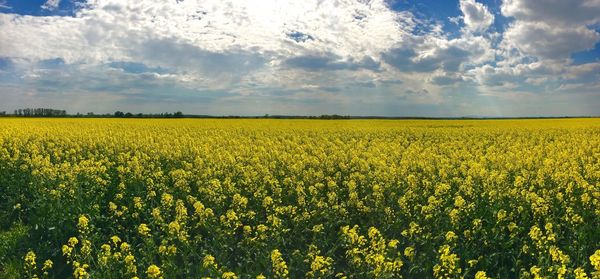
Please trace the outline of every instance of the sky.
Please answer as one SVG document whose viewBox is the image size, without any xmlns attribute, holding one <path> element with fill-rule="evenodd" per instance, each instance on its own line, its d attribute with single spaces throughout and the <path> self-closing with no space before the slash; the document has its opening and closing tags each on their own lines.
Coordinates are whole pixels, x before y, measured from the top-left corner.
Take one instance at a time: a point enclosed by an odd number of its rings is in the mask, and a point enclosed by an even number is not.
<svg viewBox="0 0 600 279">
<path fill-rule="evenodd" d="M 70 113 L 111 113 L 118 110 L 147 113 L 182 111 L 187 114 L 234 115 L 310 115 L 333 114 L 365 116 L 417 116 L 440 117 L 481 116 L 569 116 L 600 115 L 600 0 L 318 0 L 253 0 L 0 0 L 0 112 L 29 107 L 65 109 Z"/>
</svg>

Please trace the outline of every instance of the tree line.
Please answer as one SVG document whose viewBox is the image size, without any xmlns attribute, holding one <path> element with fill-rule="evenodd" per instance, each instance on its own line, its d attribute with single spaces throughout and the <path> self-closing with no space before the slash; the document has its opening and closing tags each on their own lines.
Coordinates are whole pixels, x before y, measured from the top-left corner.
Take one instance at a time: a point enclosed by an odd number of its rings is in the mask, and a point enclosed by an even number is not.
<svg viewBox="0 0 600 279">
<path fill-rule="evenodd" d="M 111 113 L 97 114 L 93 112 L 89 112 L 85 114 L 80 113 L 72 114 L 68 114 L 66 110 L 62 110 L 49 108 L 25 108 L 14 110 L 14 114 L 10 114 L 5 111 L 0 111 L 0 116 L 25 117 L 66 117 L 99 118 L 185 118 L 260 118 L 283 119 L 328 119 L 332 120 L 339 119 L 351 119 L 351 116 L 334 114 L 332 115 L 308 116 L 278 115 L 272 115 L 266 114 L 263 116 L 247 116 L 225 115 L 221 116 L 207 115 L 187 115 L 180 111 L 174 112 L 153 113 L 149 114 L 118 111 Z"/>
<path fill-rule="evenodd" d="M 26 108 L 24 109 L 18 109 L 14 111 L 14 116 L 35 117 L 58 117 L 67 116 L 67 114 L 66 110 L 62 110 L 47 108 Z M 5 113 L 2 115 L 6 115 L 6 112 L 2 112 Z"/>
<path fill-rule="evenodd" d="M 185 116 L 181 111 L 150 114 L 136 113 L 117 111 L 113 113 L 97 114 L 93 112 L 89 112 L 85 114 L 80 113 L 72 114 L 68 114 L 66 110 L 55 109 L 49 108 L 25 108 L 21 109 L 17 109 L 11 114 L 5 111 L 0 111 L 0 116 L 25 117 L 98 117 L 113 118 L 111 117 L 120 118 L 181 118 Z"/>
<path fill-rule="evenodd" d="M 180 118 L 184 117 L 184 114 L 180 111 L 178 111 L 173 113 L 165 112 L 167 113 L 153 114 L 144 114 L 140 113 L 134 114 L 130 112 L 128 112 L 116 111 L 113 115 L 114 117 L 119 118 Z"/>
<path fill-rule="evenodd" d="M 409 117 L 405 117 L 365 116 L 357 116 L 330 114 L 308 116 L 304 115 L 273 115 L 267 114 L 259 116 L 220 115 L 222 116 L 212 115 L 186 114 L 180 111 L 174 112 L 152 113 L 137 113 L 118 111 L 111 113 L 98 114 L 93 112 L 69 114 L 66 110 L 47 108 L 25 108 L 15 110 L 12 114 L 5 111 L 0 111 L 0 117 L 71 117 L 94 118 L 242 118 L 255 119 L 259 118 L 272 119 L 306 119 L 329 120 L 362 119 L 511 119 L 511 117 Z M 575 116 L 571 117 L 525 117 L 530 119 L 549 118 L 572 118 L 581 117 L 583 118 L 591 116 Z"/>
</svg>

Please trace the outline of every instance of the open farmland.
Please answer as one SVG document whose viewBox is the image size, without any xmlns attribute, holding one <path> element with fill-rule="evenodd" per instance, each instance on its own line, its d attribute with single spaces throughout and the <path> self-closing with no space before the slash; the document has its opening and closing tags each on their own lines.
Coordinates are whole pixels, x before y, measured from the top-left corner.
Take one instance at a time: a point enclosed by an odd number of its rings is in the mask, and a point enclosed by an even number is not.
<svg viewBox="0 0 600 279">
<path fill-rule="evenodd" d="M 600 119 L 508 120 L 419 120 L 403 121 L 381 120 L 231 120 L 20 119 L 0 118 L 0 275 L 59 278 L 265 278 L 474 278 L 557 278 L 600 278 Z"/>
</svg>

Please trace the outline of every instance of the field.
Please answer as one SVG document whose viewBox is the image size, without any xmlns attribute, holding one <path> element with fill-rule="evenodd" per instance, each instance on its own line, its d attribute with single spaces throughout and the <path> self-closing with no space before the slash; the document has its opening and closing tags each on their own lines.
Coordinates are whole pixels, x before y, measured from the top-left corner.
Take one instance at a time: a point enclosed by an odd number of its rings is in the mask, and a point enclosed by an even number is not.
<svg viewBox="0 0 600 279">
<path fill-rule="evenodd" d="M 600 119 L 522 120 L 425 120 L 403 121 L 379 120 L 230 120 L 18 119 L 0 118 L 0 273 L 9 278 L 204 278 L 487 278 L 600 278 Z"/>
</svg>

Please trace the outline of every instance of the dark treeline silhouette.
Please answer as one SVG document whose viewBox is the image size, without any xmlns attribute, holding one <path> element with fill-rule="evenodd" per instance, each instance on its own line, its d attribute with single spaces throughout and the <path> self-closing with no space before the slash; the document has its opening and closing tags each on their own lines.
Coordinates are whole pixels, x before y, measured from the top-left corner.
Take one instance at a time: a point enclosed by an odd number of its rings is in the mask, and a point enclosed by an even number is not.
<svg viewBox="0 0 600 279">
<path fill-rule="evenodd" d="M 67 114 L 66 110 L 60 110 L 48 108 L 26 108 L 24 109 L 18 109 L 14 111 L 14 116 L 35 117 L 62 117 L 67 116 Z M 6 113 L 3 114 L 6 115 Z"/>
<path fill-rule="evenodd" d="M 178 111 L 174 113 L 169 113 L 169 112 L 157 114 L 145 114 L 139 113 L 135 114 L 128 112 L 116 111 L 113 115 L 113 117 L 120 118 L 183 118 L 184 114 L 180 111 Z"/>
<path fill-rule="evenodd" d="M 66 110 L 62 110 L 47 108 L 26 108 L 22 109 L 16 109 L 11 115 L 5 111 L 0 111 L 0 117 L 70 117 L 93 118 L 180 118 L 187 117 L 180 111 L 172 113 L 168 112 L 163 113 L 149 114 L 125 112 L 117 111 L 113 114 L 108 113 L 104 114 L 97 114 L 93 112 L 89 112 L 86 114 L 79 113 L 73 114 L 68 114 Z"/>
<path fill-rule="evenodd" d="M 351 117 L 347 115 L 346 116 L 334 114 L 332 115 L 323 115 L 316 117 L 312 117 L 314 116 L 309 117 L 309 119 L 320 119 L 331 120 L 346 119 L 350 119 Z"/>
</svg>

